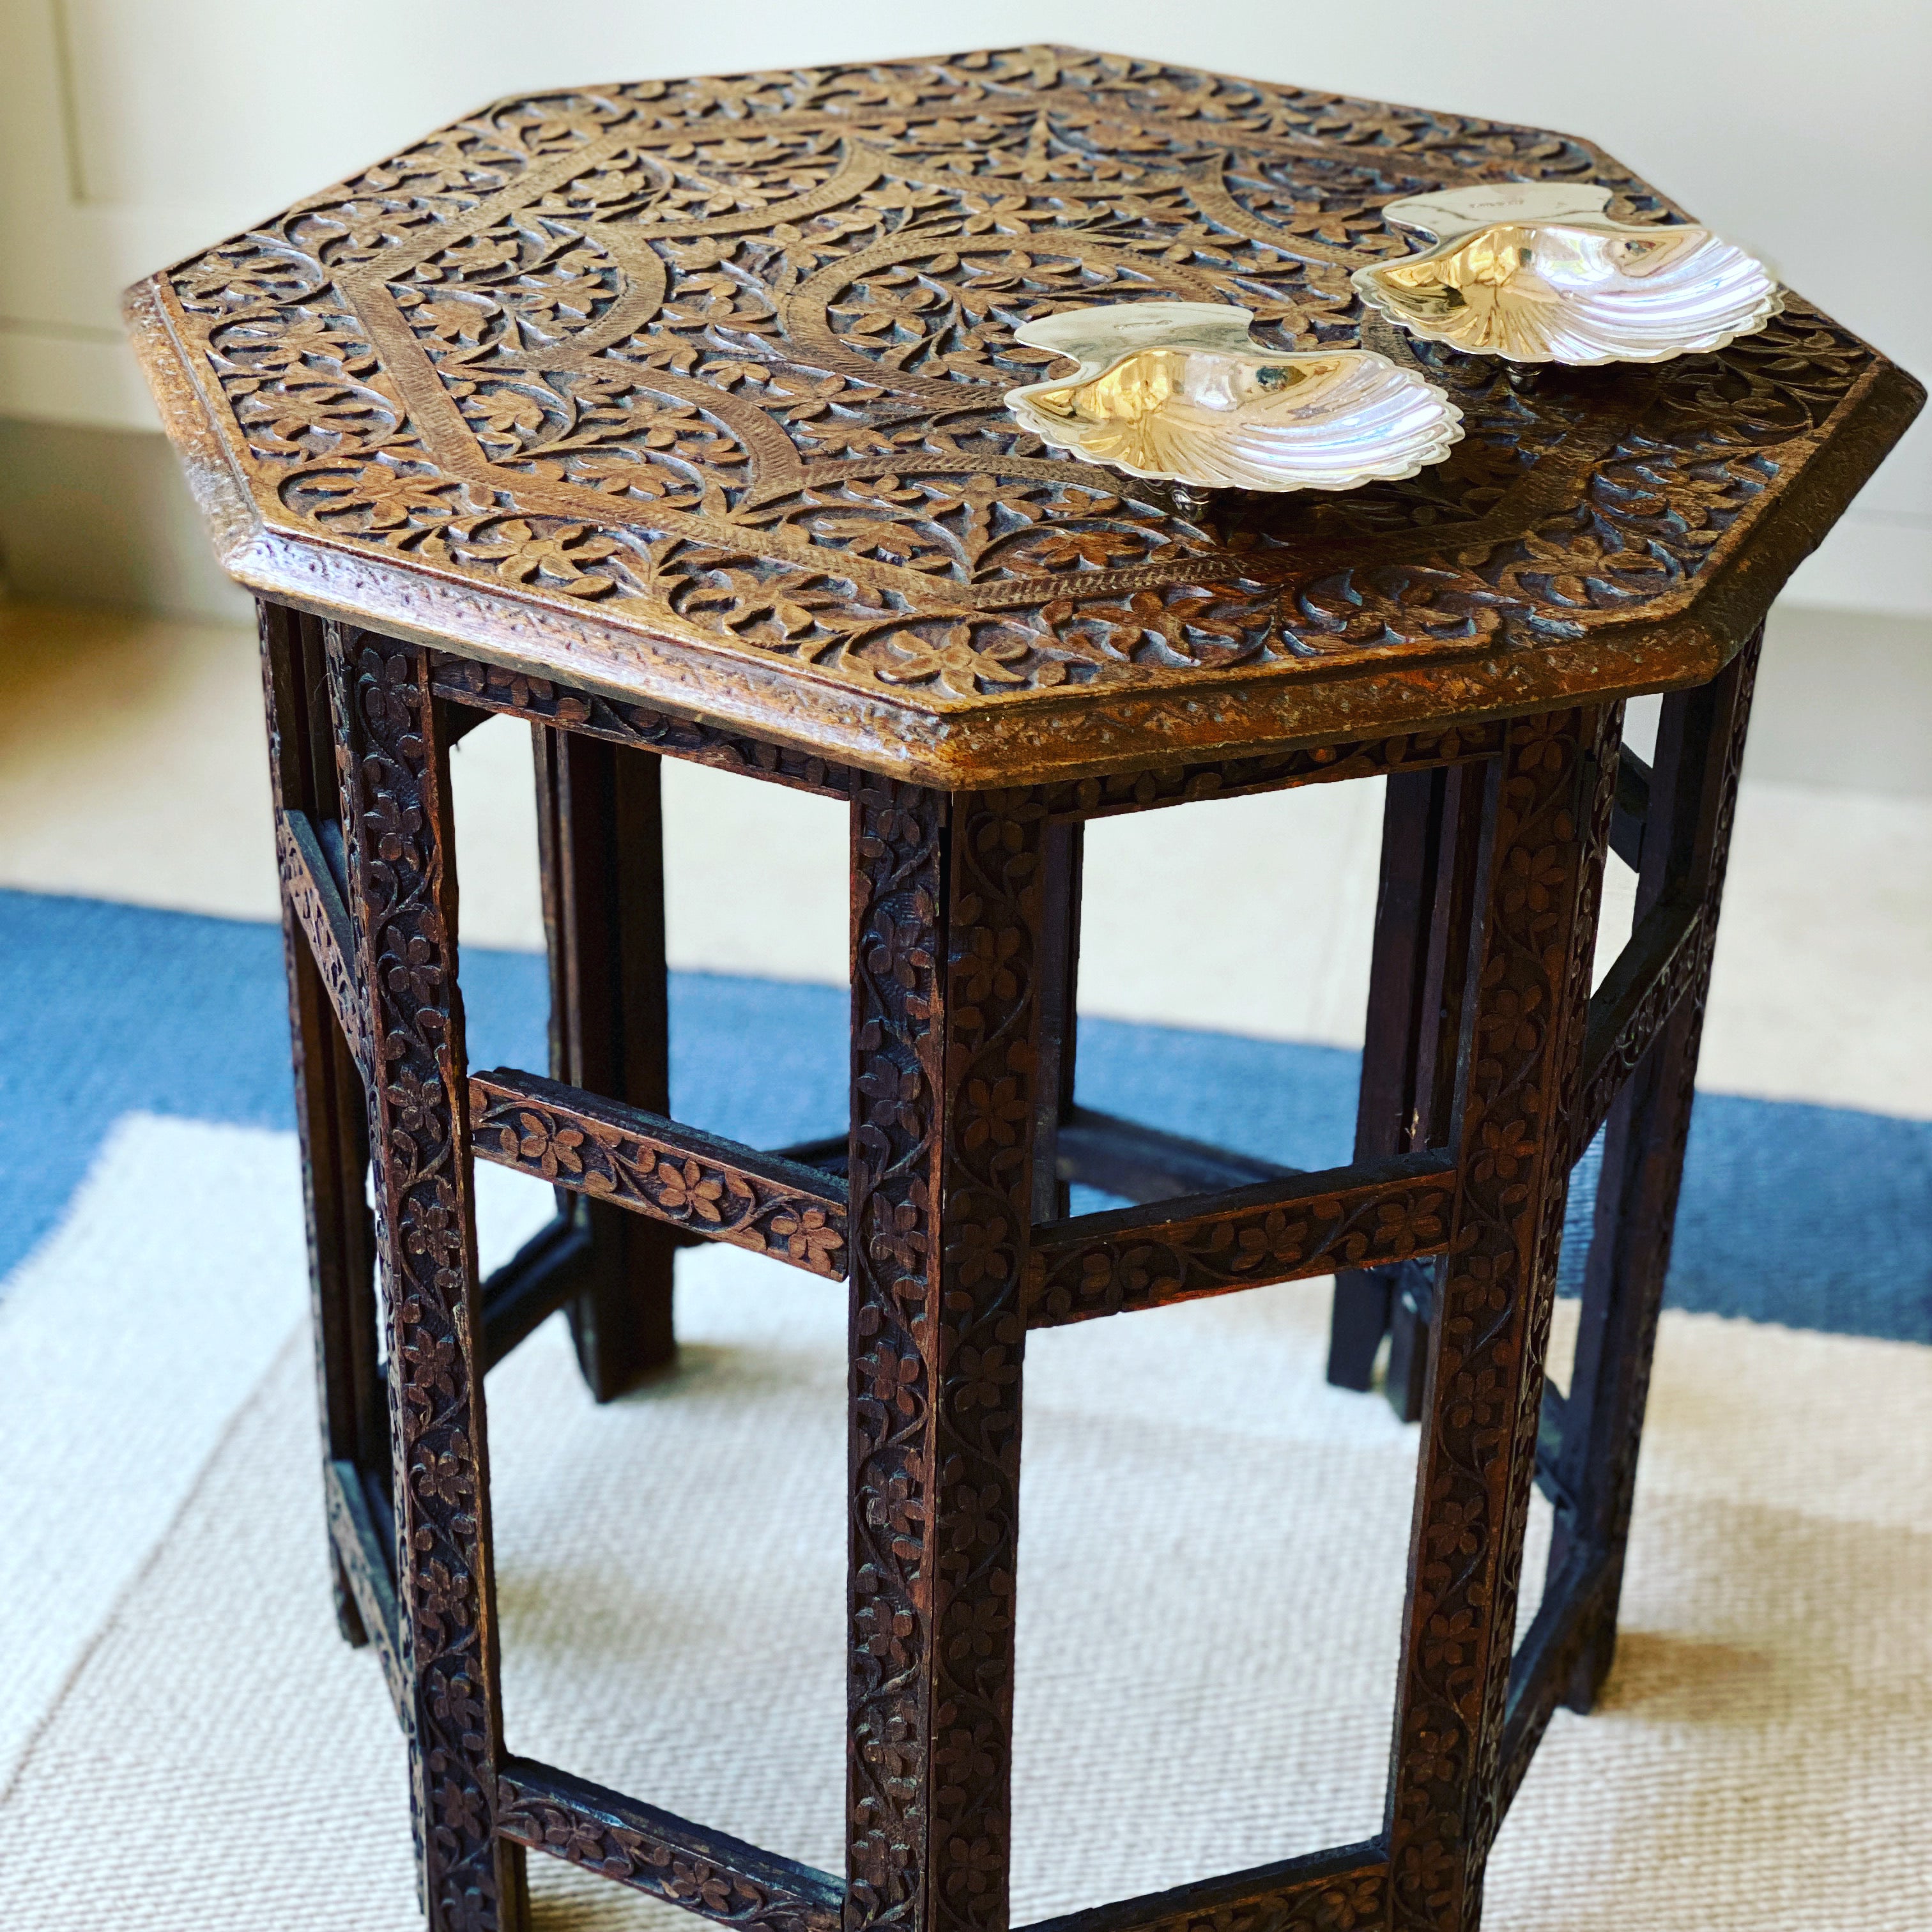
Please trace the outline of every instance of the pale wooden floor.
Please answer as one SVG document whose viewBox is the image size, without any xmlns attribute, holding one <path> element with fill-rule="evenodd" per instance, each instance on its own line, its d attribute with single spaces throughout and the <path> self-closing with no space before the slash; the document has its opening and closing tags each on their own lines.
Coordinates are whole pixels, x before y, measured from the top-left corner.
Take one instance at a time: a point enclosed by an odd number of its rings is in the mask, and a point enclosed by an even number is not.
<svg viewBox="0 0 1932 1932">
<path fill-rule="evenodd" d="M 1703 1084 L 1725 1090 L 1932 1116 L 1932 771 L 1922 780 L 1906 726 L 1926 695 L 1909 670 L 1898 688 L 1871 691 L 1870 790 L 1850 788 L 1862 765 L 1849 754 L 1820 762 L 1828 784 L 1788 782 L 1816 742 L 1856 745 L 1862 708 L 1846 693 L 1876 674 L 1856 658 L 1822 687 L 1783 672 L 1775 653 L 1766 678 L 1738 821 L 1703 1062 Z M 277 912 L 254 640 L 248 631 L 87 610 L 0 606 L 0 885 L 266 920 Z M 1349 1045 L 1359 1040 L 1378 834 L 1379 786 L 1358 783 L 1106 820 L 1091 829 L 1083 928 L 1082 1010 L 1124 1018 Z M 844 814 L 832 802 L 673 762 L 666 774 L 668 921 L 674 964 L 837 984 L 844 974 Z M 474 944 L 540 946 L 527 734 L 496 719 L 466 740 L 455 758 L 464 939 Z"/>
</svg>

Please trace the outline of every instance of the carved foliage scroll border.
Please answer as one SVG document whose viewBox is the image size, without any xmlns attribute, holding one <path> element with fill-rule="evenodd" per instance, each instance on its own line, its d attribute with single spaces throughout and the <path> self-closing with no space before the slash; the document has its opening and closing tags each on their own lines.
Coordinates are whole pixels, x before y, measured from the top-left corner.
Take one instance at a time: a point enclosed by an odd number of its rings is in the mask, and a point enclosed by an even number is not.
<svg viewBox="0 0 1932 1932">
<path fill-rule="evenodd" d="M 436 694 L 461 704 L 596 736 L 828 796 L 849 797 L 863 781 L 862 773 L 813 754 L 765 742 L 753 736 L 617 700 L 544 678 L 439 652 L 434 671 Z"/>
<path fill-rule="evenodd" d="M 1502 1816 L 1502 1750 L 1530 1492 L 1534 1482 L 1545 1382 L 1544 1362 L 1568 1194 L 1573 1138 L 1565 1130 L 1576 1116 L 1602 886 L 1609 853 L 1624 707 L 1613 704 L 1584 712 L 1576 788 L 1576 835 L 1570 856 L 1574 892 L 1558 1006 L 1550 1018 L 1554 1039 L 1545 1074 L 1550 1104 L 1541 1120 L 1540 1213 L 1526 1276 L 1530 1291 L 1524 1344 L 1527 1360 L 1516 1384 L 1516 1410 L 1507 1468 L 1490 1640 L 1467 1828 L 1469 1898 L 1480 1898 L 1482 1868 Z"/>
<path fill-rule="evenodd" d="M 1668 1173 L 1676 1178 L 1658 1220 L 1662 1237 L 1653 1277 L 1659 1291 L 1637 1346 L 1638 1369 L 1611 1479 L 1614 1498 L 1608 1541 L 1615 1555 L 1616 1573 L 1606 1586 L 1605 1602 L 1615 1606 L 1632 1508 L 1640 1437 L 1652 1364 L 1661 1285 L 1667 1273 L 1677 1198 L 1694 1108 L 1695 1080 L 1709 986 L 1710 967 L 1728 864 L 1744 752 L 1764 635 L 1762 626 L 1751 636 L 1729 674 L 1736 679 L 1723 749 L 1717 816 L 1708 850 L 1701 914 L 1706 933 L 1699 970 L 1675 1017 L 1683 1033 L 1678 1055 L 1669 1142 L 1664 1156 Z"/>
<path fill-rule="evenodd" d="M 472 1348 L 477 1274 L 462 1076 L 462 1029 L 442 829 L 446 812 L 436 751 L 427 653 L 331 623 L 328 657 L 338 761 L 347 818 L 352 910 L 376 1043 L 370 1061 L 371 1157 L 389 1331 L 392 1455 L 397 1474 L 398 1589 L 412 1801 L 425 1912 L 435 1932 L 514 1932 L 519 1910 L 491 1822 L 499 1738 L 481 1364 Z"/>
<path fill-rule="evenodd" d="M 472 1076 L 469 1084 L 470 1119 L 476 1156 L 601 1200 L 638 1210 L 697 1235 L 721 1240 L 835 1280 L 844 1276 L 846 1236 L 844 1206 L 829 1192 L 802 1194 L 704 1148 L 662 1139 L 568 1102 L 554 1082 L 496 1073 Z"/>
<path fill-rule="evenodd" d="M 861 790 L 854 808 L 853 1462 L 850 1926 L 897 1920 L 974 1932 L 1003 1932 L 1006 1923 L 1023 1317 L 1020 1300 L 1031 1209 L 1032 1093 L 1037 1052 L 1035 986 L 1046 808 L 1037 790 L 942 798 L 915 787 L 876 783 Z"/>
<path fill-rule="evenodd" d="M 1578 1106 L 1572 1159 L 1580 1158 L 1609 1114 L 1618 1094 L 1673 1016 L 1686 994 L 1706 982 L 1714 950 L 1714 922 L 1706 907 L 1694 910 L 1678 941 L 1600 1060 L 1586 1066 Z"/>
<path fill-rule="evenodd" d="M 1030 1327 L 1057 1325 L 1351 1268 L 1377 1266 L 1438 1252 L 1446 1243 L 1454 1174 L 1439 1172 L 1336 1185 L 1331 1192 L 1239 1208 L 1206 1212 L 1189 1221 L 1079 1240 L 1070 1223 L 1059 1240 L 1036 1250 L 1029 1274 L 1028 1312 Z"/>
<path fill-rule="evenodd" d="M 760 1928 L 760 1932 L 835 1932 L 839 1922 L 836 1908 L 788 1894 L 773 1886 L 693 1851 L 688 1846 L 580 1803 L 568 1802 L 562 1793 L 533 1787 L 524 1777 L 506 1774 L 498 1784 L 498 1825 L 503 1836 L 722 1924 Z"/>
<path fill-rule="evenodd" d="M 865 772 L 758 736 L 628 704 L 554 680 L 439 651 L 434 659 L 436 694 L 475 708 L 574 730 L 824 795 L 849 799 L 873 778 Z M 1496 755 L 1505 728 L 1496 722 L 1292 749 L 1164 763 L 1132 771 L 1049 782 L 1042 793 L 1051 816 L 1078 820 L 1299 786 L 1462 762 Z"/>
<path fill-rule="evenodd" d="M 1558 1144 L 1574 1089 L 1594 920 L 1588 873 L 1600 874 L 1613 792 L 1618 713 L 1604 707 L 1528 718 L 1510 726 L 1496 782 L 1485 922 L 1463 1115 L 1455 1223 L 1438 1291 L 1431 1412 L 1425 1420 L 1391 1796 L 1390 1924 L 1431 1932 L 1475 1923 L 1484 1849 L 1472 1830 L 1474 1810 L 1492 1797 L 1508 1664 L 1527 1479 L 1532 1470 L 1541 1360 L 1554 1258 L 1545 1258 L 1552 1210 L 1560 1227 L 1566 1144 Z"/>
<path fill-rule="evenodd" d="M 858 354 L 854 336 L 788 334 L 772 318 L 802 290 L 872 267 L 983 254 L 1006 282 L 1008 255 L 1101 253 L 1186 294 L 1204 274 L 1236 299 L 1272 288 L 1276 320 L 1316 313 L 1346 335 L 1346 265 L 1400 250 L 1378 213 L 1390 193 L 1444 182 L 1468 164 L 1530 178 L 1586 169 L 1591 151 L 1570 140 L 1382 104 L 1352 103 L 1179 68 L 1122 68 L 1034 50 L 913 67 L 807 72 L 502 103 L 176 272 L 184 314 L 229 386 L 228 426 L 248 434 L 260 483 L 308 479 L 304 530 L 442 566 L 485 586 L 540 585 L 556 601 L 630 598 L 733 649 L 814 662 L 866 689 L 920 686 L 940 706 L 1091 678 L 1126 682 L 1244 662 L 1488 652 L 1502 625 L 1535 644 L 1679 597 L 1777 483 L 1787 446 L 1803 455 L 1872 364 L 1863 346 L 1802 308 L 1726 352 L 1721 372 L 1751 392 L 1742 403 L 1698 357 L 1645 376 L 1655 392 L 1548 514 L 1489 529 L 1483 512 L 1496 486 L 1461 457 L 1412 493 L 1413 546 L 1330 502 L 1346 542 L 1301 572 L 1278 554 L 1221 541 L 1187 556 L 1149 558 L 1120 530 L 1063 529 L 1076 550 L 1033 559 L 1012 619 L 981 604 L 982 554 L 963 601 L 910 562 L 959 541 L 941 513 L 902 515 L 904 478 L 980 470 L 986 489 L 1026 491 L 1034 476 L 1087 490 L 1068 464 L 981 448 L 954 406 L 994 416 L 1005 381 L 916 380 L 911 342 Z M 904 196 L 964 196 L 942 233 L 904 205 L 890 242 L 850 249 L 851 219 L 803 236 L 794 227 L 824 191 L 672 223 L 712 267 L 764 228 L 785 269 L 666 280 L 667 263 L 591 196 L 569 215 L 543 197 L 646 145 L 812 124 L 820 140 L 866 129 L 894 148 L 911 119 L 938 128 L 961 119 L 956 100 L 977 110 L 957 155 L 912 141 L 892 178 Z M 445 342 L 443 375 L 380 287 L 407 268 L 434 269 L 427 290 L 508 300 L 502 263 L 445 259 L 500 227 L 562 220 L 601 277 L 628 255 L 652 288 L 686 296 L 641 361 L 610 360 L 602 323 L 499 368 Z M 651 394 L 634 424 L 638 470 L 701 404 L 717 421 L 691 448 L 739 439 L 732 460 L 692 458 L 716 514 L 700 518 L 602 489 L 550 484 L 485 462 L 463 411 L 500 379 L 499 429 L 520 411 L 565 406 L 538 370 L 566 383 L 621 374 Z M 871 496 L 847 500 L 850 460 L 812 474 L 784 530 L 722 504 L 754 444 L 795 451 L 780 419 L 817 422 L 824 404 L 786 388 L 754 405 L 752 372 L 800 353 L 814 374 L 830 355 L 859 394 L 899 388 L 901 409 L 848 427 L 886 434 Z M 1070 229 L 1058 206 L 992 234 L 979 227 L 1037 198 L 1004 143 L 1051 108 L 1088 129 L 1050 164 L 1060 192 L 1101 196 Z M 1313 240 L 1337 212 L 1268 195 L 1268 218 L 1196 176 L 1218 154 L 1326 203 L 1332 170 L 1373 161 L 1334 242 Z M 886 276 L 862 301 L 864 328 L 933 332 Z M 1523 405 L 1494 380 L 1467 390 L 1473 422 L 1514 439 Z M 1532 412 L 1546 460 L 1574 413 L 1546 394 Z M 723 376 L 706 385 L 650 363 L 694 364 L 699 344 Z M 1603 164 L 1596 171 L 1652 211 L 1654 192 Z M 944 424 L 908 448 L 896 432 L 938 408 Z M 839 204 L 862 204 L 875 170 L 850 171 Z M 1193 155 L 1142 172 L 1165 137 Z M 1170 190 L 1200 196 L 1186 215 L 1152 208 Z M 1109 156 L 1102 124 L 1129 134 L 1132 157 Z M 734 305 L 749 279 L 762 288 L 755 316 Z M 778 178 L 736 184 L 755 201 Z"/>
<path fill-rule="evenodd" d="M 1350 1852 L 1374 1852 L 1378 1841 L 1312 1856 L 1305 1863 L 1332 1868 L 1231 1898 L 1224 1903 L 1186 1905 L 1186 1892 L 1234 1889 L 1229 1880 L 1210 1880 L 1170 1893 L 1130 1903 L 1146 1907 L 1147 1916 L 1137 1920 L 1134 1932 L 1378 1932 L 1385 1922 L 1388 1866 L 1378 1857 L 1351 1867 L 1341 1864 Z M 1117 1918 L 1118 1908 L 1103 1906 L 1022 1928 L 1022 1932 L 1088 1932 L 1098 1922 Z"/>
<path fill-rule="evenodd" d="M 284 901 L 303 932 L 332 1007 L 352 1058 L 366 1074 L 370 1058 L 363 997 L 350 955 L 340 941 L 333 905 L 310 855 L 296 835 L 286 812 L 278 812 L 275 831 L 278 869 Z"/>
<path fill-rule="evenodd" d="M 1420 769 L 1495 755 L 1502 743 L 1502 726 L 1486 723 L 1300 749 L 1160 766 L 1140 771 L 1055 782 L 1047 787 L 1047 799 L 1053 815 L 1082 820 L 1219 797 L 1233 797 L 1305 784 L 1381 776 L 1391 770 Z"/>
<path fill-rule="evenodd" d="M 931 1763 L 930 1712 L 920 1667 L 932 1639 L 931 1410 L 935 1384 L 931 1335 L 934 1314 L 937 1114 L 944 1088 L 939 966 L 945 800 L 918 788 L 881 781 L 860 789 L 852 811 L 852 1124 L 849 1174 L 850 1247 L 850 1636 L 848 1780 L 848 1928 L 920 1918 Z"/>
<path fill-rule="evenodd" d="M 963 1932 L 1006 1932 L 1011 1844 L 1010 1804 L 1024 1316 L 1022 1301 L 1033 1198 L 1033 1130 L 1038 1048 L 1036 971 L 1040 958 L 1047 808 L 1036 790 L 971 794 L 955 800 L 947 878 L 946 962 L 946 1106 L 934 1470 L 940 1532 L 934 1594 L 933 1870 L 929 1879 L 929 1924 Z"/>
</svg>

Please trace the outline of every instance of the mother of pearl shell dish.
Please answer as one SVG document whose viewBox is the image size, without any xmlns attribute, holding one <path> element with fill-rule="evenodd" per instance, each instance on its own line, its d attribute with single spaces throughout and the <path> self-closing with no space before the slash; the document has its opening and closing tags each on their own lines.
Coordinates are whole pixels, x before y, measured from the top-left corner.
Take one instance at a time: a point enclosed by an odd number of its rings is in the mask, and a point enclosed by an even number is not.
<svg viewBox="0 0 1932 1932">
<path fill-rule="evenodd" d="M 1191 489 L 1232 488 L 1268 492 L 1351 489 L 1372 481 L 1405 478 L 1442 460 L 1462 434 L 1461 412 L 1442 391 L 1379 353 L 1350 348 L 1283 353 L 1259 348 L 1250 337 L 1252 313 L 1232 304 L 1144 302 L 1068 310 L 1026 323 L 1016 332 L 1018 341 L 1074 358 L 1076 373 L 1010 391 L 1006 401 L 1018 422 L 1054 447 L 1138 477 L 1166 481 Z"/>
<path fill-rule="evenodd" d="M 1719 348 L 1763 326 L 1783 306 L 1779 286 L 1762 263 L 1702 227 L 1689 224 L 1623 225 L 1605 215 L 1612 190 L 1597 184 L 1504 183 L 1412 197 L 1387 206 L 1385 219 L 1434 240 L 1426 252 L 1358 268 L 1351 279 L 1364 302 L 1414 336 L 1514 362 L 1590 366 L 1621 362 L 1654 362 Z"/>
</svg>

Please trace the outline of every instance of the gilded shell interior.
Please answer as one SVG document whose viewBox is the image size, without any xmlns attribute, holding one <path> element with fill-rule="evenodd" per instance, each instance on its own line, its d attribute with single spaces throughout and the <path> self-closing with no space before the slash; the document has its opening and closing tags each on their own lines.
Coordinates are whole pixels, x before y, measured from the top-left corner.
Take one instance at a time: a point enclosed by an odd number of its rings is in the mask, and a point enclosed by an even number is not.
<svg viewBox="0 0 1932 1932">
<path fill-rule="evenodd" d="M 1288 355 L 1258 350 L 1248 340 L 1249 311 L 1216 305 L 1148 303 L 1067 312 L 1022 328 L 1019 340 L 1077 357 L 1077 374 L 1009 392 L 1008 404 L 1017 420 L 1054 446 L 1132 474 L 1200 488 L 1236 488 L 1268 491 L 1350 489 L 1372 480 L 1404 478 L 1442 458 L 1462 434 L 1460 412 L 1433 386 L 1376 352 L 1346 350 Z"/>
<path fill-rule="evenodd" d="M 1514 362 L 1591 365 L 1618 362 L 1654 362 L 1714 349 L 1762 327 L 1783 305 L 1778 284 L 1760 262 L 1703 228 L 1687 224 L 1642 228 L 1617 224 L 1578 206 L 1579 190 L 1567 188 L 1562 212 L 1540 220 L 1536 198 L 1526 187 L 1510 198 L 1521 205 L 1507 218 L 1475 225 L 1457 219 L 1454 195 L 1420 198 L 1385 211 L 1400 224 L 1420 226 L 1444 238 L 1427 253 L 1358 270 L 1352 279 L 1366 302 L 1412 333 L 1468 352 L 1493 354 Z M 1475 190 L 1471 202 L 1492 208 L 1502 197 Z M 1420 218 L 1403 224 L 1402 208 L 1414 209 Z"/>
</svg>

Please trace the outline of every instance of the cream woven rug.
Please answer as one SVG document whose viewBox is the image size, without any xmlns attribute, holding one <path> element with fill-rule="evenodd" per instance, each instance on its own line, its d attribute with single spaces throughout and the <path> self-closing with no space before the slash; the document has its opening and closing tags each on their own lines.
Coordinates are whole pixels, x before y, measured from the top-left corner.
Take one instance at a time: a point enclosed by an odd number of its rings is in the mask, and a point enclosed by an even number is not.
<svg viewBox="0 0 1932 1932">
<path fill-rule="evenodd" d="M 1018 1712 L 1015 1922 L 1370 1834 L 1379 1822 L 1415 1437 L 1376 1401 L 1322 1383 L 1327 1284 L 1318 1282 L 1046 1334 L 1029 1344 Z M 1932 1928 L 1924 1825 L 1932 1805 L 1932 1350 L 1676 1315 L 1666 1318 L 1646 1444 L 1619 1662 L 1598 1715 L 1558 1714 L 1496 1848 L 1486 1922 L 1492 1928 Z M 723 1250 L 680 1262 L 684 1370 L 668 1384 L 599 1411 L 584 1396 L 559 1323 L 542 1329 L 489 1382 L 509 1733 L 513 1746 L 771 1847 L 836 1869 L 841 1788 L 844 1318 L 840 1290 Z M 328 1607 L 307 1341 L 294 1330 L 224 1424 L 170 1529 L 76 1652 L 0 1798 L 0 1898 L 24 1930 L 405 1932 L 416 1918 L 400 1748 L 374 1658 L 338 1642 Z M 533 1857 L 537 1924 L 551 1931 L 693 1922 L 605 1883 Z"/>
</svg>

